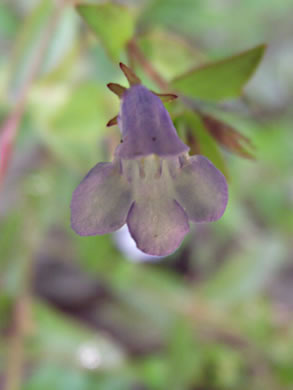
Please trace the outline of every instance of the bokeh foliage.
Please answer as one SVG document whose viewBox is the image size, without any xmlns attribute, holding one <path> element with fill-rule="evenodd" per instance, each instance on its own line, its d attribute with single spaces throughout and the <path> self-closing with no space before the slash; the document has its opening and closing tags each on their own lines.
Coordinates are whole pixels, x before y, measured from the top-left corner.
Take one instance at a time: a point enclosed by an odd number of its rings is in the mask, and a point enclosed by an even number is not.
<svg viewBox="0 0 293 390">
<path fill-rule="evenodd" d="M 292 263 L 293 206 L 292 169 L 292 133 L 293 73 L 291 21 L 293 8 L 291 0 L 233 2 L 226 0 L 166 0 L 80 3 L 76 8 L 68 1 L 64 9 L 60 0 L 5 1 L 0 6 L 0 118 L 3 122 L 11 112 L 28 80 L 50 19 L 56 18 L 56 24 L 26 99 L 26 107 L 0 197 L 0 388 L 4 386 L 6 377 L 20 376 L 20 389 L 125 390 L 133 389 L 210 390 L 244 389 L 291 390 L 293 386 Z M 159 92 L 165 86 L 151 74 L 154 69 L 168 86 L 167 91 L 181 94 L 176 102 L 166 104 L 178 131 L 194 152 L 206 155 L 229 178 L 230 200 L 224 217 L 216 223 L 195 226 L 183 245 L 174 255 L 156 262 L 141 262 L 118 244 L 118 236 L 78 237 L 71 231 L 69 205 L 72 192 L 83 176 L 97 161 L 109 161 L 120 138 L 117 127 L 106 128 L 106 122 L 118 112 L 118 99 L 105 88 L 108 82 L 125 83 L 118 66 L 119 60 L 130 64 L 148 87 Z M 254 76 L 247 82 L 263 55 L 263 42 L 268 43 L 268 49 Z M 55 14 L 57 5 L 62 11 Z M 136 44 L 136 52 L 129 41 Z"/>
</svg>

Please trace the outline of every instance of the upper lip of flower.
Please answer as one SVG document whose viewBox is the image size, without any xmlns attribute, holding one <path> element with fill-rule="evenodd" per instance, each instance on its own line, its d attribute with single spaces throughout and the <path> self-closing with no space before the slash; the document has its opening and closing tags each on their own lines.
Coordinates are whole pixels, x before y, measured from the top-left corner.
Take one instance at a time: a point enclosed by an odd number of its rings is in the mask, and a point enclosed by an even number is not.
<svg viewBox="0 0 293 390">
<path fill-rule="evenodd" d="M 126 159 L 138 158 L 154 154 L 163 157 L 173 156 L 188 152 L 189 148 L 179 139 L 175 128 L 168 113 L 159 97 L 140 84 L 133 86 L 122 95 L 121 109 L 118 118 L 118 124 L 122 133 L 122 143 L 116 148 L 115 156 Z"/>
</svg>

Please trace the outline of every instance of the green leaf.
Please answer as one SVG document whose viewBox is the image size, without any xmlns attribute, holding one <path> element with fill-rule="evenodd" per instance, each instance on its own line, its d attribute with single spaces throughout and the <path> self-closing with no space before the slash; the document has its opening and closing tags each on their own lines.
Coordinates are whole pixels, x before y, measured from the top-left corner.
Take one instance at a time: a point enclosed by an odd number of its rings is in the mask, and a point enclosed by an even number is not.
<svg viewBox="0 0 293 390">
<path fill-rule="evenodd" d="M 23 390 L 52 390 L 50 389 L 59 390 L 67 389 L 76 390 L 81 390 L 88 389 L 90 385 L 90 379 L 86 373 L 81 370 L 78 370 L 75 368 L 64 366 L 55 362 L 50 362 L 49 364 L 41 360 L 40 360 L 37 368 L 35 371 L 34 375 L 27 377 L 23 386 Z"/>
<path fill-rule="evenodd" d="M 272 236 L 265 239 L 261 239 L 250 244 L 251 246 L 242 251 L 228 260 L 213 277 L 207 281 L 202 290 L 203 295 L 207 298 L 225 304 L 234 304 L 245 300 L 252 297 L 262 289 L 273 277 L 284 261 L 285 260 L 283 245 L 277 238 Z"/>
<path fill-rule="evenodd" d="M 43 28 L 48 22 L 49 18 L 53 11 L 53 4 L 48 0 L 41 0 L 24 21 L 22 26 L 19 31 L 14 47 L 11 70 L 11 88 L 14 94 L 17 94 L 18 90 L 24 85 L 28 77 L 29 71 L 30 68 L 37 49 L 39 47 L 41 40 L 41 32 Z"/>
<path fill-rule="evenodd" d="M 266 45 L 261 45 L 241 53 L 235 56 L 230 57 L 223 60 L 205 65 L 194 69 L 185 74 L 178 77 L 171 83 L 174 88 L 188 97 L 197 98 L 216 101 L 224 99 L 238 97 L 241 93 L 243 87 L 256 69 L 263 56 Z"/>
<path fill-rule="evenodd" d="M 18 25 L 18 21 L 17 17 L 14 12 L 14 10 L 9 7 L 8 4 L 0 4 L 0 28 L 1 38 L 8 38 L 13 37 L 15 32 L 17 29 Z"/>
<path fill-rule="evenodd" d="M 196 65 L 200 65 L 204 63 L 205 56 L 198 49 L 176 34 L 165 30 L 152 30 L 152 31 L 138 38 L 138 43 L 145 56 L 151 60 L 152 64 L 159 73 L 163 75 L 166 80 L 171 80 L 177 75 L 185 72 Z"/>
<path fill-rule="evenodd" d="M 100 4 L 96 5 L 92 4 L 80 5 L 76 7 L 77 10 L 91 29 L 100 39 L 105 48 L 114 61 L 118 62 L 121 51 L 134 34 L 134 19 L 129 11 L 129 9 L 121 5 L 107 3 L 105 4 Z"/>
<path fill-rule="evenodd" d="M 168 374 L 167 385 L 164 387 L 173 390 L 191 388 L 192 384 L 198 381 L 202 367 L 201 354 L 200 347 L 196 338 L 195 332 L 190 323 L 179 318 L 177 318 L 170 330 L 167 348 L 167 357 L 169 376 Z M 176 375 L 172 375 L 175 373 L 176 371 Z"/>
<path fill-rule="evenodd" d="M 205 156 L 212 161 L 215 166 L 228 178 L 228 171 L 223 157 L 220 151 L 216 142 L 210 134 L 206 130 L 202 122 L 202 121 L 198 115 L 192 112 L 185 112 L 184 119 L 192 131 L 192 133 L 195 137 L 199 145 L 199 153 Z"/>
<path fill-rule="evenodd" d="M 202 114 L 201 119 L 206 129 L 217 142 L 231 152 L 237 154 L 242 157 L 250 159 L 255 158 L 250 150 L 254 148 L 249 138 L 240 133 L 234 128 L 228 124 L 216 118 L 211 115 L 206 114 Z"/>
<path fill-rule="evenodd" d="M 41 0 L 25 20 L 19 31 L 15 44 L 12 59 L 11 72 L 10 90 L 15 97 L 26 83 L 30 76 L 31 70 L 36 62 L 40 48 L 44 43 L 46 35 L 46 30 L 50 21 L 54 14 L 54 2 L 47 0 Z M 68 7 L 63 11 L 62 15 L 50 37 L 38 76 L 48 73 L 61 63 L 64 58 L 72 48 L 75 41 L 77 19 L 75 13 Z"/>
<path fill-rule="evenodd" d="M 12 213 L 7 219 L 2 218 L 0 225 L 1 234 L 0 237 L 0 267 L 1 273 L 9 263 L 9 260 L 14 257 L 17 250 L 13 244 L 14 240 L 20 240 L 21 233 L 22 229 L 22 220 L 18 213 Z M 2 200 L 3 202 L 3 197 Z"/>
<path fill-rule="evenodd" d="M 33 109 L 34 113 L 34 117 L 38 124 L 37 129 L 53 153 L 67 163 L 81 171 L 87 169 L 101 158 L 102 147 L 100 147 L 106 128 L 106 124 L 109 119 L 110 104 L 113 104 L 110 96 L 104 94 L 106 88 L 101 88 L 100 84 L 92 82 L 79 84 L 77 88 L 74 88 L 55 104 L 56 96 L 48 94 L 48 88 L 39 88 L 39 94 L 35 97 Z M 44 105 L 50 107 L 46 112 Z"/>
<path fill-rule="evenodd" d="M 100 358 L 99 366 L 103 367 L 115 367 L 121 363 L 124 357 L 122 351 L 119 346 L 114 343 L 110 338 L 98 332 L 94 332 L 80 323 L 71 319 L 70 317 L 59 312 L 52 307 L 41 302 L 37 302 L 32 307 L 34 317 L 38 326 L 34 335 L 34 347 L 35 356 L 46 356 L 48 361 L 52 363 L 66 360 L 69 364 L 75 366 L 77 357 L 79 361 L 79 358 L 77 351 L 81 348 L 91 346 Z M 54 290 L 58 293 L 58 281 Z"/>
<path fill-rule="evenodd" d="M 200 21 L 198 16 L 199 14 L 200 2 L 192 0 L 153 0 L 145 3 L 147 4 L 141 13 L 138 27 L 144 29 L 145 26 L 154 25 L 161 25 L 170 30 L 183 32 L 186 34 L 190 33 L 194 31 L 194 24 Z"/>
<path fill-rule="evenodd" d="M 162 389 L 166 388 L 166 386 L 168 375 L 168 368 L 166 359 L 162 356 L 151 355 L 151 356 L 146 358 L 142 360 L 140 366 L 139 365 L 140 374 L 146 386 L 151 389 Z"/>
</svg>

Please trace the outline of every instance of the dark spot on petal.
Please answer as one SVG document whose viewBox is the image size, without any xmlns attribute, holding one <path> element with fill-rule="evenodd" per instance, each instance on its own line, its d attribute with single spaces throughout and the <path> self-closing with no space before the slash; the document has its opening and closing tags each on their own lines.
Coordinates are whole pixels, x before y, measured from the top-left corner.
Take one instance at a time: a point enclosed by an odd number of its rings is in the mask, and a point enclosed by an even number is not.
<svg viewBox="0 0 293 390">
<path fill-rule="evenodd" d="M 152 140 L 155 141 L 156 141 L 156 137 L 152 137 Z"/>
<path fill-rule="evenodd" d="M 123 143 L 123 139 L 122 140 L 121 138 L 120 143 Z"/>
</svg>

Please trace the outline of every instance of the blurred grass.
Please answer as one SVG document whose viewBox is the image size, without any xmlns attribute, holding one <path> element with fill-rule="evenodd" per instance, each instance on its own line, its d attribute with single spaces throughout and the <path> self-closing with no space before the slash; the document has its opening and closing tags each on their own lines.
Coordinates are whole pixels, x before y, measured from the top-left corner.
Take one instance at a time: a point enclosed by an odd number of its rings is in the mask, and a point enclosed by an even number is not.
<svg viewBox="0 0 293 390">
<path fill-rule="evenodd" d="M 20 389 L 29 390 L 49 389 L 158 390 L 164 389 L 185 390 L 247 390 L 291 390 L 293 386 L 293 296 L 292 235 L 293 231 L 292 138 L 293 65 L 291 16 L 293 11 L 292 0 L 231 2 L 227 0 L 197 1 L 154 0 L 149 2 L 129 2 L 132 16 L 137 18 L 137 40 L 144 54 L 167 81 L 206 61 L 223 58 L 264 42 L 268 43 L 268 51 L 256 74 L 246 87 L 244 97 L 230 103 L 234 113 L 219 113 L 233 126 L 251 139 L 256 148 L 256 161 L 245 160 L 227 152 L 222 154 L 198 125 L 195 133 L 204 146 L 201 151 L 219 165 L 224 161 L 229 173 L 230 200 L 224 217 L 216 223 L 195 226 L 181 248 L 169 258 L 143 263 L 136 262 L 120 249 L 114 235 L 95 237 L 78 237 L 71 231 L 69 205 L 72 192 L 83 176 L 96 162 L 108 160 L 119 139 L 118 129 L 104 126 L 118 112 L 118 102 L 105 87 L 108 82 L 124 82 L 118 71 L 118 65 L 109 58 L 101 40 L 94 37 L 74 9 L 67 7 L 51 42 L 43 66 L 29 92 L 26 109 L 0 199 L 0 388 L 4 388 L 5 378 L 11 367 L 11 341 L 21 325 L 23 339 L 18 340 L 22 353 L 21 367 L 14 367 L 16 376 L 22 373 Z M 0 7 L 0 51 L 1 121 L 12 109 L 19 89 L 27 77 L 27 70 L 46 20 L 53 1 L 6 1 Z M 169 105 L 177 125 L 182 112 L 180 102 Z M 136 69 L 148 86 L 155 88 L 148 75 L 136 63 Z M 28 309 L 20 313 L 16 310 L 28 295 Z M 127 62 L 127 55 L 124 49 L 118 59 Z M 30 263 L 32 275 L 25 274 Z"/>
</svg>

